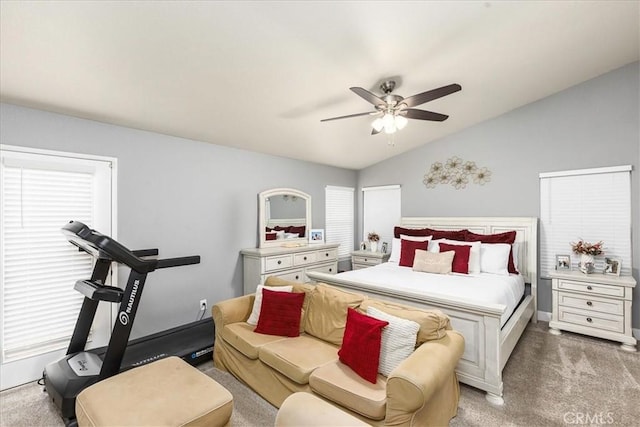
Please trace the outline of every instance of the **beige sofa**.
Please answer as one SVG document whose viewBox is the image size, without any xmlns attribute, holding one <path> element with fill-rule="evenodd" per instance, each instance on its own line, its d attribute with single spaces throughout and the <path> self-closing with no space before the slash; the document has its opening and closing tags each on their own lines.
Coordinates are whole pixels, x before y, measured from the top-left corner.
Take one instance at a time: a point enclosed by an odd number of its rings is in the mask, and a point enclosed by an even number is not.
<svg viewBox="0 0 640 427">
<path fill-rule="evenodd" d="M 309 391 L 372 425 L 403 425 L 410 426 L 447 425 L 457 412 L 459 389 L 455 368 L 464 350 L 464 340 L 461 334 L 452 330 L 447 316 L 436 310 L 429 311 L 369 298 L 359 294 L 347 292 L 325 284 L 301 284 L 270 277 L 264 285 L 269 286 L 293 285 L 293 292 L 306 292 L 302 316 L 300 337 L 290 338 L 254 333 L 254 327 L 246 322 L 253 308 L 254 295 L 248 295 L 220 302 L 211 307 L 215 324 L 214 363 L 217 368 L 230 372 L 278 408 L 291 393 Z M 369 305 L 394 316 L 414 320 L 420 324 L 415 351 L 386 377 L 379 375 L 376 384 L 368 383 L 337 359 L 345 328 L 347 306 L 364 313 Z"/>
</svg>

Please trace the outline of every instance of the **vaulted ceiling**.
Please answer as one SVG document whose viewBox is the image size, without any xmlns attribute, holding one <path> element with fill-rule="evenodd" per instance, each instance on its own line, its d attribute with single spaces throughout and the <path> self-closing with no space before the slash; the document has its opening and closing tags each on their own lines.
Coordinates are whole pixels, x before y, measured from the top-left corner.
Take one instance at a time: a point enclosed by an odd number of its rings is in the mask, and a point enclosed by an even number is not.
<svg viewBox="0 0 640 427">
<path fill-rule="evenodd" d="M 367 1 L 335 2 L 303 1 L 216 2 L 124 1 L 87 2 L 69 1 L 28 2 L 3 0 L 0 7 L 0 101 L 186 138 L 352 169 L 360 169 L 550 95 L 639 59 L 640 2 L 634 1 Z M 323 118 L 370 111 L 372 106 L 348 90 L 355 85 L 379 94 L 379 83 L 391 77 L 398 83 L 395 92 L 405 97 L 451 83 L 461 84 L 462 91 L 417 107 L 450 115 L 446 122 L 412 121 L 391 140 L 384 134 L 370 136 L 372 118 L 367 116 L 322 123 Z"/>
</svg>

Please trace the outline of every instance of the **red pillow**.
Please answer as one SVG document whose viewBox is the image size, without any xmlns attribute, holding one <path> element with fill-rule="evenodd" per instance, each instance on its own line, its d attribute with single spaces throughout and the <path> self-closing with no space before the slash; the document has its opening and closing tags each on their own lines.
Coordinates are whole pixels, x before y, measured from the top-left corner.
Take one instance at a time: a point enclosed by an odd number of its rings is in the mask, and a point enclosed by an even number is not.
<svg viewBox="0 0 640 427">
<path fill-rule="evenodd" d="M 399 262 L 399 266 L 413 267 L 414 260 L 415 256 L 415 251 L 418 249 L 423 250 L 427 250 L 429 241 L 420 242 L 401 239 L 401 249 Z"/>
<path fill-rule="evenodd" d="M 298 233 L 300 238 L 305 237 L 305 226 L 291 226 L 289 230 L 290 233 Z"/>
<path fill-rule="evenodd" d="M 362 314 L 351 308 L 348 308 L 346 324 L 342 346 L 338 352 L 339 360 L 351 368 L 355 372 L 364 379 L 376 385 L 381 345 L 382 329 L 389 324 L 389 322 L 376 319 L 372 317 Z"/>
<path fill-rule="evenodd" d="M 488 235 L 478 234 L 471 232 L 467 233 L 466 241 L 472 242 L 477 241 L 484 243 L 504 243 L 512 245 L 515 241 L 516 237 L 516 231 L 510 231 L 506 232 Z M 509 255 L 508 264 L 508 269 L 509 273 L 515 274 L 519 274 L 515 266 L 513 259 L 513 247 L 511 247 Z"/>
<path fill-rule="evenodd" d="M 440 239 L 447 239 L 452 240 L 465 241 L 468 230 L 437 230 L 428 228 L 418 229 L 405 228 L 397 226 L 394 229 L 394 238 L 400 238 L 400 235 L 415 236 L 433 236 L 433 240 Z"/>
<path fill-rule="evenodd" d="M 299 336 L 301 312 L 305 296 L 304 292 L 299 293 L 287 292 L 279 292 L 266 289 L 262 289 L 262 302 L 259 319 L 256 327 L 254 331 L 258 333 L 272 335 L 292 337 Z"/>
<path fill-rule="evenodd" d="M 465 245 L 454 245 L 443 243 L 439 243 L 439 252 L 455 251 L 455 253 L 452 265 L 452 271 L 457 273 L 468 274 L 468 266 L 470 254 L 471 246 Z"/>
</svg>

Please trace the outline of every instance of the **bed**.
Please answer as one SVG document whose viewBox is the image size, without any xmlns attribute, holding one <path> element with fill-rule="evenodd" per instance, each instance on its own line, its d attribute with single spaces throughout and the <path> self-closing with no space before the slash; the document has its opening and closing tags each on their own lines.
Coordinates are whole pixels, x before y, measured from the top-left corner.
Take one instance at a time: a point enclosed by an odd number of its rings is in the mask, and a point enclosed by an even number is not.
<svg viewBox="0 0 640 427">
<path fill-rule="evenodd" d="M 307 272 L 308 277 L 315 281 L 327 283 L 345 289 L 360 292 L 378 298 L 426 308 L 438 308 L 450 316 L 453 328 L 461 332 L 465 338 L 465 351 L 457 367 L 458 378 L 461 382 L 485 391 L 487 400 L 495 404 L 503 404 L 503 390 L 502 371 L 528 322 L 537 322 L 537 217 L 467 217 L 452 218 L 430 217 L 406 217 L 401 220 L 401 226 L 408 228 L 430 228 L 442 230 L 457 230 L 466 229 L 479 234 L 493 234 L 516 230 L 516 249 L 517 268 L 520 274 L 503 277 L 479 274 L 468 278 L 478 284 L 491 285 L 492 292 L 475 293 L 455 275 L 447 276 L 437 275 L 440 281 L 445 280 L 448 286 L 433 287 L 425 286 L 414 280 L 413 275 L 430 274 L 412 272 L 410 268 L 385 263 L 375 267 L 333 275 L 316 272 Z M 449 294 L 441 292 L 445 288 L 455 288 L 454 292 Z M 489 299 L 487 295 L 496 293 L 498 299 Z M 502 287 L 508 288 L 502 296 L 499 291 Z"/>
</svg>

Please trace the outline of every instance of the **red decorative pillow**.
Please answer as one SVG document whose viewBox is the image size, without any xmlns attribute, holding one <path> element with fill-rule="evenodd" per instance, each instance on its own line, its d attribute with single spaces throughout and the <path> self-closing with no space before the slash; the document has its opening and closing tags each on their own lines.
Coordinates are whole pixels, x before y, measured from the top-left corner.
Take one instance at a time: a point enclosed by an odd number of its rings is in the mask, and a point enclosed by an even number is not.
<svg viewBox="0 0 640 427">
<path fill-rule="evenodd" d="M 452 240 L 465 241 L 468 230 L 437 230 L 428 228 L 418 229 L 405 228 L 397 226 L 394 229 L 394 238 L 400 238 L 400 235 L 415 236 L 433 236 L 433 240 L 440 239 L 447 239 Z"/>
<path fill-rule="evenodd" d="M 399 266 L 413 267 L 414 260 L 415 256 L 415 251 L 419 249 L 422 250 L 427 250 L 429 241 L 420 242 L 401 239 L 401 249 L 399 262 Z"/>
<path fill-rule="evenodd" d="M 262 302 L 259 319 L 256 327 L 254 331 L 258 333 L 272 335 L 292 337 L 299 336 L 300 328 L 301 312 L 306 293 L 280 292 L 273 291 L 262 288 Z"/>
<path fill-rule="evenodd" d="M 360 313 L 352 308 L 348 308 L 346 324 L 342 346 L 338 352 L 339 360 L 351 368 L 355 372 L 364 379 L 376 385 L 379 362 L 382 336 L 382 329 L 389 324 L 389 322 L 380 320 L 374 318 Z"/>
<path fill-rule="evenodd" d="M 266 232 L 265 235 L 265 240 L 267 241 L 276 240 L 277 238 L 277 233 L 275 232 Z"/>
<path fill-rule="evenodd" d="M 468 232 L 465 240 L 471 242 L 475 241 L 479 241 L 483 243 L 504 243 L 512 245 L 515 241 L 516 237 L 516 231 L 510 231 L 506 232 L 488 235 L 478 234 L 472 232 Z M 515 266 L 513 259 L 513 247 L 512 247 L 509 254 L 508 265 L 508 269 L 509 273 L 515 274 L 519 274 Z"/>
<path fill-rule="evenodd" d="M 293 233 L 298 233 L 299 237 L 305 237 L 305 231 L 306 227 L 304 226 L 291 226 L 288 232 Z"/>
<path fill-rule="evenodd" d="M 452 265 L 452 271 L 457 273 L 468 274 L 468 268 L 471 246 L 463 245 L 454 245 L 443 243 L 439 243 L 439 252 L 455 251 L 455 253 Z"/>
</svg>

